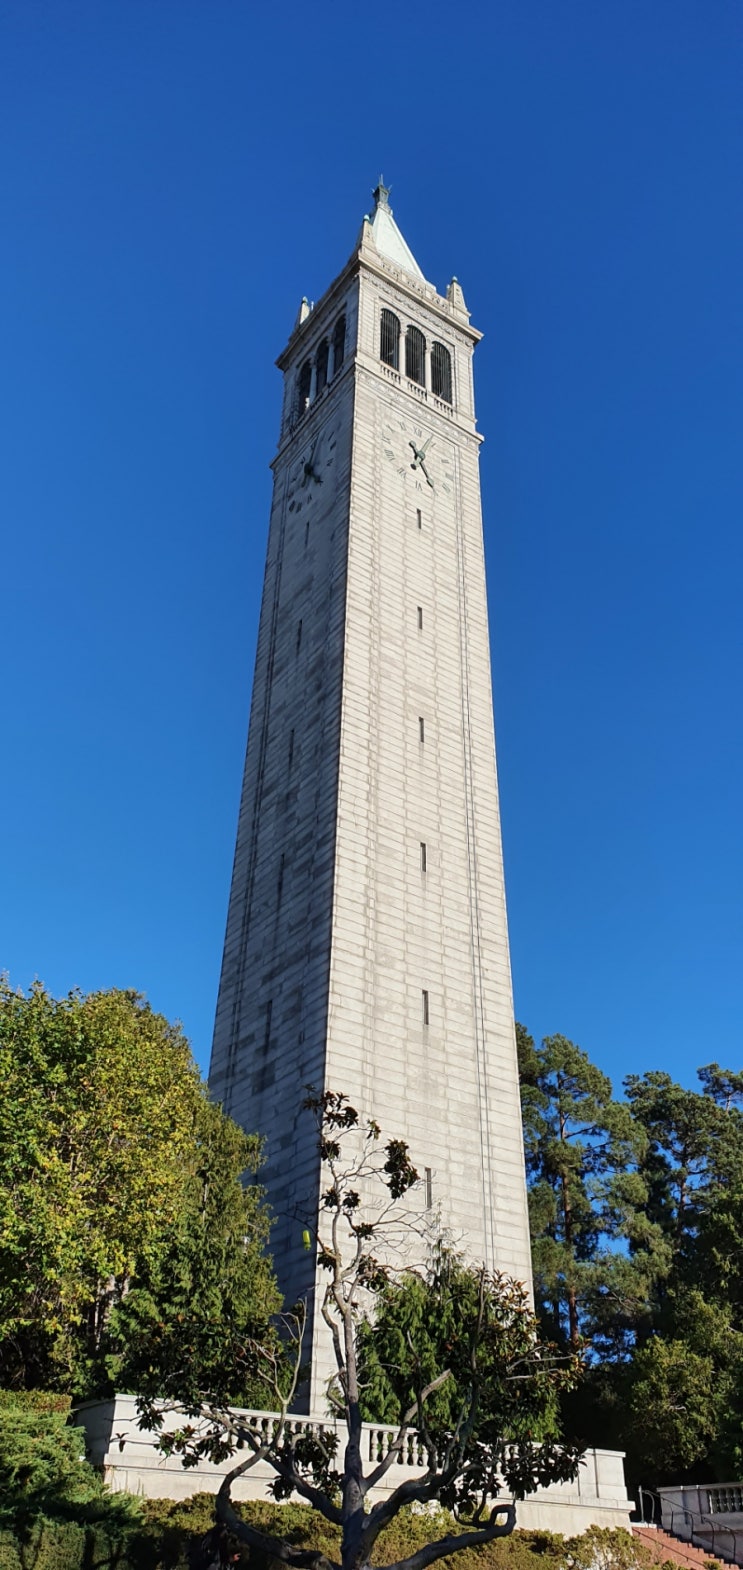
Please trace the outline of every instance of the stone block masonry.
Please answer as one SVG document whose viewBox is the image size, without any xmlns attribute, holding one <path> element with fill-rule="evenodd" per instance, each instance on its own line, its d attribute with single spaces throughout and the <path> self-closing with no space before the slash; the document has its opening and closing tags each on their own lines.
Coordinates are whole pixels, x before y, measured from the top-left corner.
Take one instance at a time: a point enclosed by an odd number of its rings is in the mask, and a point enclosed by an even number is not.
<svg viewBox="0 0 743 1570">
<path fill-rule="evenodd" d="M 345 1092 L 364 1117 L 376 1117 L 386 1136 L 406 1139 L 426 1183 L 412 1199 L 473 1263 L 504 1271 L 530 1286 L 530 1250 L 497 786 L 472 358 L 478 340 L 456 279 L 442 296 L 428 283 L 396 225 L 382 187 L 349 262 L 314 309 L 305 300 L 280 364 L 285 384 L 245 770 L 210 1075 L 213 1092 L 235 1118 L 267 1139 L 264 1178 L 276 1219 L 272 1247 L 286 1298 L 307 1300 L 312 1371 L 309 1411 L 322 1413 L 331 1366 L 329 1341 L 314 1312 L 319 1283 L 302 1234 L 318 1220 L 320 1178 L 311 1121 L 299 1109 L 305 1084 Z"/>
</svg>

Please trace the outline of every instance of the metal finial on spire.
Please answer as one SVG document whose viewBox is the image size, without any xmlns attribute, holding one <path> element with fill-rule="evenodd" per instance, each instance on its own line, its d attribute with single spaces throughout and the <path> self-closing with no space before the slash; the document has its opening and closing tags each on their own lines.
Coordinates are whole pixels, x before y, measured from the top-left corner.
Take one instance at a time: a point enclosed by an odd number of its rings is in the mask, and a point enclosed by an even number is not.
<svg viewBox="0 0 743 1570">
<path fill-rule="evenodd" d="M 382 173 L 380 174 L 378 183 L 372 194 L 374 198 L 376 208 L 381 208 L 387 211 L 391 211 L 388 200 L 391 188 L 385 186 Z"/>
</svg>

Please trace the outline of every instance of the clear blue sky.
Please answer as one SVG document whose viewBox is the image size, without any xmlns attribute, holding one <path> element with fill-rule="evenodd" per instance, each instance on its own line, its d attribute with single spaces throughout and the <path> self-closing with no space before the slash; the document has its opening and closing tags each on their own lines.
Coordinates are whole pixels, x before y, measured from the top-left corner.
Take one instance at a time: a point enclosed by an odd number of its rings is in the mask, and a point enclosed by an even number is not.
<svg viewBox="0 0 743 1570">
<path fill-rule="evenodd" d="M 380 169 L 391 184 L 394 212 L 426 275 L 441 287 L 456 272 L 483 340 L 476 363 L 503 822 L 517 1013 L 537 1036 L 559 1030 L 581 1042 L 612 1075 L 659 1066 L 687 1081 L 711 1057 L 741 1067 L 743 858 L 742 839 L 743 222 L 743 12 L 737 0 L 498 0 L 491 3 L 258 4 L 247 0 L 6 0 L 0 9 L 0 292 L 3 732 L 0 962 L 23 987 L 38 973 L 52 989 L 134 986 L 186 1027 L 201 1065 L 208 1061 L 242 769 L 280 394 L 275 365 L 303 294 L 317 298 L 348 257 Z"/>
</svg>

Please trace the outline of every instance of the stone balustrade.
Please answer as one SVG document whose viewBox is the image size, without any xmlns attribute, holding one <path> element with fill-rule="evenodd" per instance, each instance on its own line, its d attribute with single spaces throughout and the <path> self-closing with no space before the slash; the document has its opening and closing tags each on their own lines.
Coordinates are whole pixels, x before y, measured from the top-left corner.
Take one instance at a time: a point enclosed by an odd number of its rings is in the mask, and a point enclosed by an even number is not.
<svg viewBox="0 0 743 1570">
<path fill-rule="evenodd" d="M 720 1555 L 743 1564 L 743 1482 L 668 1486 L 658 1492 L 661 1511 L 661 1526 L 675 1535 L 704 1548 L 712 1555 Z"/>
<path fill-rule="evenodd" d="M 121 1394 L 110 1400 L 83 1404 L 77 1411 L 77 1421 L 85 1430 L 89 1459 L 101 1470 L 110 1488 L 150 1497 L 183 1499 L 201 1491 L 215 1493 L 234 1460 L 217 1465 L 203 1459 L 197 1467 L 185 1469 L 178 1456 L 164 1457 L 157 1448 L 157 1434 L 138 1426 L 135 1399 Z M 576 1480 L 541 1489 L 517 1506 L 518 1527 L 574 1535 L 592 1524 L 627 1528 L 632 1507 L 626 1491 L 622 1453 L 599 1449 L 586 1452 Z M 419 1436 L 412 1431 L 406 1438 L 404 1449 L 370 1497 L 375 1501 L 392 1491 L 401 1481 L 420 1475 L 426 1464 Z M 394 1426 L 364 1423 L 362 1457 L 367 1472 L 386 1456 L 398 1432 Z M 267 1499 L 274 1474 L 266 1462 L 258 1462 L 232 1488 L 236 1500 Z M 270 1436 L 278 1420 L 275 1413 L 253 1410 L 241 1413 L 248 1427 L 261 1438 Z M 291 1432 L 335 1433 L 334 1423 L 292 1414 L 288 1420 Z M 173 1432 L 184 1420 L 173 1413 L 165 1413 L 164 1430 Z"/>
</svg>

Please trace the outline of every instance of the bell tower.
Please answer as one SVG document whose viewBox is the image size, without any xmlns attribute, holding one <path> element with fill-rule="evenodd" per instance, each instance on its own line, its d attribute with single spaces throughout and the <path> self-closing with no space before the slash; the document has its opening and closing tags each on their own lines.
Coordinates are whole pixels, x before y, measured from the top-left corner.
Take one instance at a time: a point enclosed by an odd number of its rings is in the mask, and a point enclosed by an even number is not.
<svg viewBox="0 0 743 1570">
<path fill-rule="evenodd" d="M 212 1090 L 235 1119 L 266 1138 L 264 1178 L 276 1220 L 272 1242 L 280 1283 L 290 1301 L 306 1295 L 312 1312 L 316 1265 L 301 1236 L 320 1199 L 314 1135 L 300 1106 L 306 1084 L 341 1090 L 389 1136 L 405 1138 L 424 1181 L 417 1203 L 432 1210 L 466 1256 L 531 1283 L 530 1252 L 496 774 L 472 359 L 478 339 L 456 278 L 441 295 L 427 282 L 397 225 L 381 178 L 352 256 L 316 306 L 304 300 L 280 361 L 284 388 L 247 751 L 210 1075 Z M 323 1412 L 324 1327 L 312 1326 L 312 1410 Z"/>
</svg>

